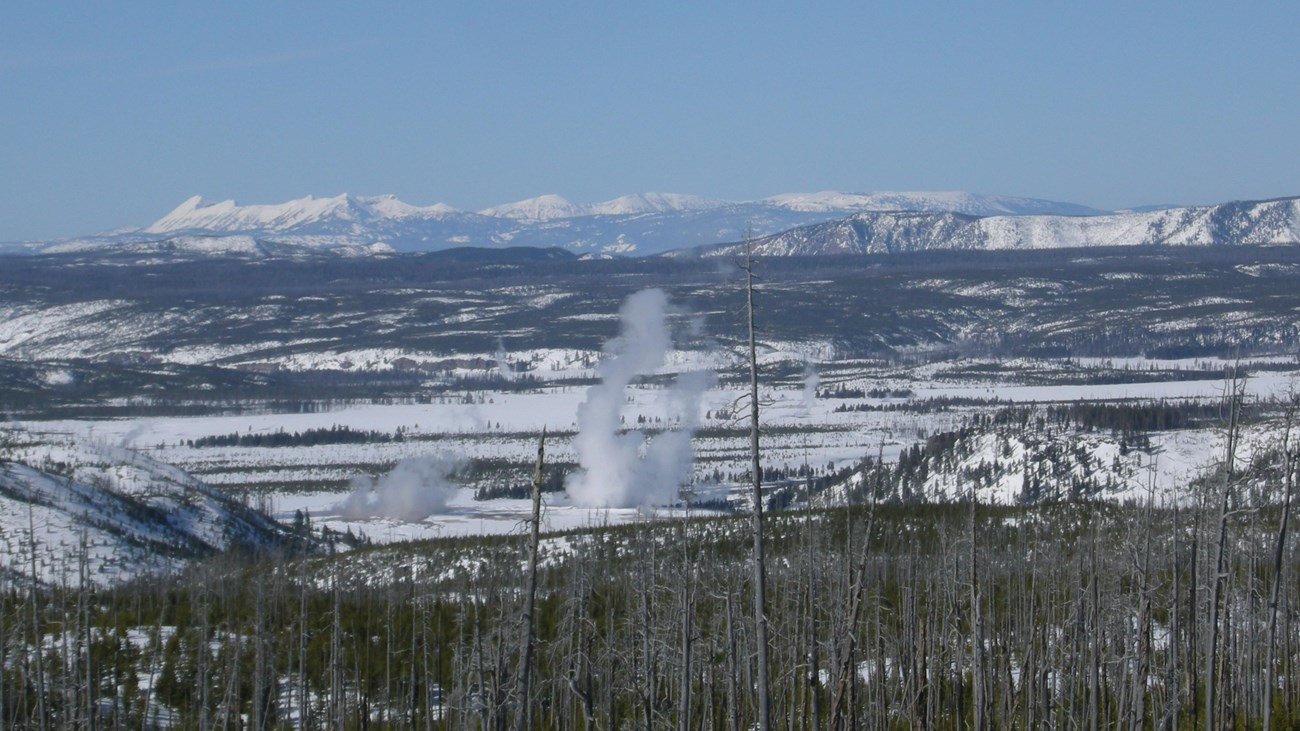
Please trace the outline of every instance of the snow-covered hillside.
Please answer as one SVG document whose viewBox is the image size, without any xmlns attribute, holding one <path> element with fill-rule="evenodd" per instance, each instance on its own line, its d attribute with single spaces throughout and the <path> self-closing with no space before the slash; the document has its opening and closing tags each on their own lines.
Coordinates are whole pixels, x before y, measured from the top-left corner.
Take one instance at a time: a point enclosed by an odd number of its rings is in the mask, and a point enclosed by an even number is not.
<svg viewBox="0 0 1300 731">
<path fill-rule="evenodd" d="M 1222 205 L 1086 216 L 1038 215 L 1002 215 L 981 217 L 957 213 L 891 212 L 864 212 L 834 221 L 797 228 L 756 240 L 755 254 L 771 256 L 859 253 L 888 253 L 937 249 L 995 250 L 1000 249 L 1040 249 L 1074 247 L 1282 244 L 1300 243 L 1300 198 L 1228 203 Z M 733 255 L 742 245 L 732 244 L 707 250 L 708 255 Z"/>
<path fill-rule="evenodd" d="M 1028 420 L 1023 424 L 971 426 L 939 434 L 900 451 L 897 461 L 881 464 L 868 459 L 857 472 L 822 496 L 826 504 L 867 501 L 873 488 L 877 491 L 876 499 L 942 503 L 967 500 L 973 494 L 979 502 L 998 505 L 1022 505 L 1083 499 L 1143 503 L 1149 499 L 1162 506 L 1196 503 L 1203 481 L 1223 464 L 1225 432 L 1211 424 L 1191 428 L 1127 433 L 1075 428 L 1054 429 Z M 1282 425 L 1264 420 L 1244 429 L 1237 444 L 1236 469 L 1255 476 L 1263 470 L 1252 458 L 1268 459 L 1282 435 Z M 1277 495 L 1253 477 L 1242 481 L 1243 500 L 1266 503 Z"/>
<path fill-rule="evenodd" d="M 959 213 L 978 216 L 1005 215 L 1101 215 L 1103 211 L 1076 204 L 1036 199 L 990 195 L 980 195 L 957 191 L 933 192 L 897 192 L 847 193 L 827 191 L 816 193 L 784 194 L 766 198 L 762 202 L 797 211 L 841 212 L 846 211 L 919 211 Z"/>
<path fill-rule="evenodd" d="M 175 467 L 157 461 L 137 451 L 58 435 L 9 430 L 0 460 L 0 571 L 39 578 L 44 583 L 77 585 L 84 567 L 87 583 L 109 585 L 144 575 L 174 571 L 190 560 L 229 550 L 250 552 L 287 547 L 292 538 L 269 517 L 240 504 Z"/>
</svg>

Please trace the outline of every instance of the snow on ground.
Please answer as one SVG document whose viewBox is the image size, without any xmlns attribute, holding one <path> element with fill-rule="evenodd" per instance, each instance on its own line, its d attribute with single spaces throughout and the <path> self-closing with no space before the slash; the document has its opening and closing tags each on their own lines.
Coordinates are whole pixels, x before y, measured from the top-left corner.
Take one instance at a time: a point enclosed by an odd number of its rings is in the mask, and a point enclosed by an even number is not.
<svg viewBox="0 0 1300 731">
<path fill-rule="evenodd" d="M 108 585 L 138 576 L 175 570 L 191 558 L 237 547 L 250 548 L 280 545 L 285 536 L 275 524 L 173 466 L 113 443 L 68 435 L 10 429 L 4 435 L 5 449 L 0 462 L 0 568 L 36 576 L 47 583 L 76 585 L 83 580 L 91 584 Z"/>
<path fill-rule="evenodd" d="M 100 328 L 95 318 L 104 313 L 128 307 L 130 302 L 113 300 L 102 300 L 43 308 L 16 306 L 0 307 L 0 355 L 12 355 L 24 353 L 33 346 L 42 343 L 48 335 L 56 333 L 63 337 L 70 335 L 96 333 Z"/>
<path fill-rule="evenodd" d="M 472 489 L 463 489 L 449 504 L 446 512 L 412 524 L 383 518 L 344 521 L 338 507 L 348 495 L 347 481 L 359 475 L 376 476 L 403 459 L 443 452 L 485 460 L 503 460 L 520 466 L 515 484 L 526 484 L 536 451 L 536 435 L 545 426 L 552 434 L 547 446 L 550 463 L 575 461 L 571 440 L 578 407 L 586 396 L 585 387 L 556 387 L 528 393 L 488 392 L 474 394 L 469 404 L 461 396 L 430 404 L 356 405 L 318 413 L 34 422 L 22 425 L 28 429 L 106 445 L 137 447 L 158 461 L 176 464 L 209 483 L 243 490 L 261 483 L 319 483 L 321 487 L 274 493 L 267 497 L 280 521 L 292 520 L 295 510 L 309 511 L 314 522 L 345 532 L 350 528 L 378 541 L 472 533 L 496 533 L 514 531 L 527 514 L 528 502 L 508 500 L 474 501 Z M 838 402 L 806 399 L 802 390 L 775 389 L 764 391 L 764 423 L 774 429 L 826 425 L 809 434 L 772 432 L 764 437 L 765 461 L 770 466 L 849 464 L 877 451 L 885 441 L 892 455 L 916 435 L 915 419 L 898 414 L 839 414 L 832 411 Z M 712 471 L 738 472 L 744 469 L 746 445 L 729 413 L 741 393 L 735 388 L 713 388 L 695 405 L 706 431 L 696 438 L 696 479 L 705 483 Z M 335 425 L 390 434 L 401 427 L 407 438 L 399 442 L 283 448 L 250 447 L 192 448 L 184 443 L 207 436 L 330 428 Z M 626 427 L 654 430 L 673 427 L 682 416 L 674 412 L 672 393 L 654 384 L 629 388 L 623 412 Z M 641 515 L 637 510 L 578 509 L 559 496 L 548 497 L 547 529 L 552 531 L 628 521 Z M 924 428 L 932 429 L 957 423 L 953 414 L 927 416 Z"/>
<path fill-rule="evenodd" d="M 448 503 L 446 512 L 418 521 L 405 521 L 387 518 L 345 519 L 340 507 L 350 495 L 349 491 L 283 494 L 274 497 L 273 516 L 282 522 L 291 522 L 299 509 L 309 515 L 313 526 L 324 526 L 341 533 L 349 531 L 378 543 L 471 535 L 493 535 L 523 532 L 531 511 L 531 499 L 499 499 L 476 502 L 470 489 L 462 489 Z M 542 530 L 549 533 L 622 524 L 640 520 L 645 513 L 636 508 L 585 508 L 572 505 L 563 495 L 547 494 L 544 501 Z"/>
<path fill-rule="evenodd" d="M 525 392 L 481 391 L 452 394 L 430 403 L 348 405 L 315 413 L 29 422 L 25 428 L 107 446 L 136 448 L 157 462 L 174 464 L 213 485 L 241 492 L 263 492 L 259 486 L 272 486 L 266 497 L 280 521 L 292 520 L 295 510 L 309 511 L 314 522 L 345 532 L 350 528 L 376 541 L 517 530 L 528 512 L 527 500 L 473 501 L 473 485 L 465 485 L 439 514 L 411 524 L 385 518 L 345 521 L 339 509 L 353 477 L 378 477 L 402 460 L 440 453 L 504 465 L 488 485 L 528 484 L 539 431 L 544 427 L 551 433 L 547 446 L 549 464 L 574 462 L 572 438 L 587 387 L 556 385 Z M 762 389 L 764 465 L 794 469 L 806 464 L 824 473 L 881 453 L 887 460 L 930 435 L 959 428 L 981 407 L 953 407 L 937 411 L 836 411 L 837 407 L 897 405 L 941 397 L 993 400 L 1001 404 L 1087 400 L 1221 399 L 1225 387 L 1222 379 L 1109 385 L 1014 385 L 964 376 L 959 381 L 945 375 L 957 366 L 981 364 L 949 361 L 904 369 L 852 368 L 845 384 L 911 389 L 908 398 L 810 398 L 802 384 Z M 709 488 L 718 473 L 736 475 L 747 469 L 745 421 L 741 387 L 713 386 L 695 405 L 702 430 L 695 438 L 695 488 Z M 1162 496 L 1184 485 L 1222 449 L 1213 430 L 1153 434 L 1155 480 Z M 403 441 L 285 448 L 226 447 L 192 448 L 186 442 L 204 437 L 330 428 L 337 425 L 363 431 L 404 432 Z M 625 428 L 656 432 L 680 421 L 671 392 L 658 383 L 645 383 L 628 388 L 622 411 Z M 548 496 L 546 528 L 553 531 L 637 519 L 637 510 L 590 510 L 575 508 L 560 495 Z M 510 359 L 537 364 L 546 373 L 590 372 L 591 355 L 573 351 L 541 350 L 510 354 Z M 1260 371 L 1246 382 L 1252 398 L 1284 395 L 1294 384 L 1290 373 Z M 128 460 L 119 459 L 111 471 L 81 466 L 83 480 L 109 480 L 128 493 L 137 492 Z M 1121 363 L 1139 371 L 1151 365 L 1202 370 L 1218 368 L 1221 360 L 1152 361 L 1133 359 Z M 1119 499 L 1145 496 L 1148 467 L 1133 464 L 1127 483 L 1112 494 Z M 987 498 L 1009 503 L 1020 492 L 1023 476 L 1012 469 Z M 688 354 L 676 357 L 662 372 L 689 370 L 706 363 Z M 1101 438 L 1091 445 L 1100 461 L 1113 460 L 1116 445 Z M 818 353 L 781 349 L 797 362 Z M 1121 368 L 1120 360 L 1109 359 L 1095 368 Z M 1026 368 L 1047 368 L 1051 362 L 1025 363 Z"/>
</svg>

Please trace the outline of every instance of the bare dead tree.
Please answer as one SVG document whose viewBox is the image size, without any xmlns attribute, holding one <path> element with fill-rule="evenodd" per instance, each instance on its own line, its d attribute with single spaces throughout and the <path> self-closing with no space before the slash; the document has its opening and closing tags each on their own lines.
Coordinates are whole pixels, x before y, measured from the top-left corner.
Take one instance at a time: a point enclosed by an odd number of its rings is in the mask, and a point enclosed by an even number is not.
<svg viewBox="0 0 1300 731">
<path fill-rule="evenodd" d="M 765 556 L 765 544 L 763 532 L 762 476 L 759 443 L 760 439 L 757 346 L 755 320 L 753 241 L 751 233 L 747 233 L 745 241 L 745 258 L 743 266 L 746 276 L 746 307 L 748 327 L 748 356 L 750 371 L 750 449 L 752 488 L 753 582 L 753 607 L 756 636 L 758 714 L 758 727 L 760 731 L 769 731 L 771 724 L 769 650 Z"/>
<path fill-rule="evenodd" d="M 983 731 L 988 728 L 984 654 L 983 619 L 981 608 L 978 543 L 977 520 L 977 504 L 976 481 L 972 480 L 969 495 L 970 506 L 969 521 L 970 560 L 969 571 L 969 599 L 971 607 L 971 636 L 973 699 L 973 728 L 977 731 Z"/>
<path fill-rule="evenodd" d="M 1274 551 L 1273 571 L 1268 610 L 1263 709 L 1263 729 L 1271 729 L 1277 643 L 1277 620 L 1291 507 L 1297 462 L 1300 456 L 1292 441 L 1292 431 L 1297 408 L 1300 404 L 1300 394 L 1292 394 L 1285 416 L 1281 453 L 1283 476 L 1283 491 L 1281 513 Z"/>
<path fill-rule="evenodd" d="M 726 675 L 727 679 L 727 725 L 728 731 L 739 731 L 740 727 L 739 710 L 739 679 L 736 630 L 734 624 L 734 613 L 732 595 L 729 589 L 725 596 L 725 615 L 726 619 L 725 632 L 727 639 L 727 649 L 726 653 L 727 667 Z"/>
<path fill-rule="evenodd" d="M 1152 619 L 1150 578 L 1151 574 L 1152 546 L 1155 482 L 1155 463 L 1149 465 L 1147 502 L 1144 512 L 1142 561 L 1139 573 L 1140 580 L 1138 602 L 1137 657 L 1134 669 L 1132 697 L 1130 707 L 1129 724 L 1131 731 L 1139 731 L 1145 726 L 1147 685 L 1151 661 L 1151 629 Z"/>
<path fill-rule="evenodd" d="M 46 731 L 48 722 L 45 705 L 46 681 L 43 653 L 43 636 L 39 618 L 37 584 L 38 580 L 35 529 L 32 504 L 28 502 L 28 543 L 31 574 L 28 580 L 30 589 L 29 596 L 33 642 L 36 664 L 36 698 L 39 727 L 41 731 Z"/>
<path fill-rule="evenodd" d="M 694 557 L 691 552 L 692 537 L 689 523 L 684 523 L 679 526 L 681 530 L 680 538 L 682 549 L 681 580 L 682 584 L 681 599 L 681 659 L 679 711 L 678 725 L 679 731 L 687 731 L 691 728 L 692 704 L 692 657 L 695 631 L 694 622 L 695 603 L 696 599 Z"/>
<path fill-rule="evenodd" d="M 535 612 L 538 556 L 545 447 L 546 431 L 544 427 L 539 439 L 534 477 L 532 485 L 532 508 L 530 520 L 527 567 L 525 577 L 524 608 L 521 620 L 523 628 L 518 668 L 516 674 L 516 695 L 517 707 L 513 729 L 521 731 L 526 727 L 530 709 L 531 675 L 534 650 L 536 642 Z"/>
<path fill-rule="evenodd" d="M 807 575 L 807 650 L 808 656 L 807 689 L 810 704 L 808 720 L 812 729 L 821 728 L 821 717 L 820 698 L 821 692 L 817 584 L 820 578 L 817 568 L 818 556 L 814 555 L 814 547 L 816 542 L 812 516 L 812 479 L 810 475 L 806 484 L 806 501 L 804 519 L 805 556 Z"/>
<path fill-rule="evenodd" d="M 871 554 L 873 530 L 875 517 L 875 490 L 871 490 L 868 518 L 859 562 L 854 571 L 849 589 L 851 596 L 849 609 L 844 632 L 844 646 L 836 655 L 839 662 L 838 675 L 839 681 L 831 704 L 828 728 L 839 728 L 845 717 L 853 718 L 855 679 L 855 660 L 857 653 L 856 639 L 867 594 L 867 575 Z M 851 537 L 851 528 L 847 531 Z"/>
<path fill-rule="evenodd" d="M 1203 720 L 1206 731 L 1216 730 L 1218 656 L 1220 633 L 1220 618 L 1224 586 L 1227 576 L 1227 558 L 1226 553 L 1227 531 L 1235 472 L 1236 453 L 1241 430 L 1240 418 L 1245 386 L 1238 369 L 1234 367 L 1226 384 L 1225 403 L 1227 414 L 1225 453 L 1222 471 L 1223 477 L 1218 498 L 1219 509 L 1217 534 L 1211 580 L 1209 605 L 1207 612 L 1207 636 L 1206 640 Z"/>
</svg>

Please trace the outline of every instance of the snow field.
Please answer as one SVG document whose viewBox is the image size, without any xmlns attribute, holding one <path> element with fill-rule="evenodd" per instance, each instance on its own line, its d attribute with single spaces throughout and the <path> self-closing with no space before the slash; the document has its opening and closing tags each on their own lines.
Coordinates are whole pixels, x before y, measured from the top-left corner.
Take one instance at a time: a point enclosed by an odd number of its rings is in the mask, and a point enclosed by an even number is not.
<svg viewBox="0 0 1300 731">
<path fill-rule="evenodd" d="M 24 425 L 32 431 L 55 433 L 121 449 L 120 462 L 110 469 L 80 466 L 82 480 L 108 480 L 130 494 L 148 483 L 148 470 L 134 477 L 127 447 L 145 452 L 155 462 L 173 464 L 222 489 L 264 498 L 280 521 L 290 521 L 298 510 L 309 513 L 314 523 L 382 542 L 439 536 L 506 533 L 518 530 L 527 516 L 528 500 L 474 501 L 475 486 L 529 483 L 540 429 L 548 429 L 548 463 L 575 462 L 572 439 L 586 386 L 549 386 L 530 392 L 482 391 L 429 404 L 355 405 L 319 413 L 43 422 Z M 959 407 L 932 413 L 901 411 L 834 411 L 841 405 L 881 404 L 937 398 L 998 399 L 999 404 L 1088 400 L 1221 399 L 1224 386 L 1221 380 L 1102 385 L 1024 385 L 949 379 L 952 362 L 886 372 L 867 368 L 848 378 L 832 364 L 841 385 L 911 389 L 910 399 L 811 398 L 802 383 L 763 389 L 764 466 L 794 470 L 805 464 L 826 473 L 880 453 L 887 461 L 928 435 L 959 428 L 979 407 Z M 413 523 L 387 518 L 345 519 L 340 510 L 354 478 L 380 476 L 399 461 L 437 452 L 500 465 L 500 469 L 477 485 L 464 485 L 447 504 L 446 512 Z M 746 424 L 730 418 L 743 390 L 716 384 L 696 403 L 701 429 L 694 441 L 693 489 L 707 495 L 725 495 L 727 478 L 747 470 Z M 1130 455 L 1122 471 L 1128 482 L 1112 496 L 1118 499 L 1142 499 L 1153 479 L 1159 500 L 1169 500 L 1217 454 L 1220 437 L 1210 430 L 1153 434 L 1154 458 Z M 238 447 L 191 448 L 185 442 L 207 436 L 326 429 L 337 425 L 365 431 L 404 432 L 401 442 L 270 448 Z M 679 422 L 670 393 L 660 385 L 641 383 L 628 388 L 622 410 L 623 427 L 655 433 Z M 555 531 L 639 519 L 641 511 L 578 508 L 562 494 L 547 495 L 546 530 Z M 1000 482 L 981 499 L 1008 504 L 1018 496 L 1023 478 L 1019 465 L 1025 445 L 1018 445 Z M 1249 379 L 1250 396 L 1262 398 L 1284 394 L 1293 386 L 1290 373 L 1265 371 Z M 1205 369 L 1223 364 L 1202 359 L 1175 362 L 1127 359 L 1121 364 L 1138 370 L 1149 366 Z M 1109 438 L 1098 436 L 1089 443 L 1098 464 L 1113 462 L 1118 446 Z M 955 498 L 956 486 L 931 475 L 933 496 Z M 535 361 L 572 359 L 575 354 L 551 351 L 516 355 Z M 660 372 L 673 372 L 699 361 L 681 357 Z M 722 473 L 724 484 L 713 486 L 714 473 Z M 1010 367 L 1046 367 L 1040 361 Z M 1117 367 L 1119 363 L 1085 365 Z"/>
</svg>

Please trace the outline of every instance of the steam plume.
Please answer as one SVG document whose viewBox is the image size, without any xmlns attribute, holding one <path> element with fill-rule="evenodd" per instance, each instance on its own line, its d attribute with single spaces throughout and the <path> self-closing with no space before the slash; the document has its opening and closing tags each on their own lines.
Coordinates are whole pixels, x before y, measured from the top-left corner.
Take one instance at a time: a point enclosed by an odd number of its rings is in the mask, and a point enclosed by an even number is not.
<svg viewBox="0 0 1300 731">
<path fill-rule="evenodd" d="M 812 362 L 805 363 L 805 370 L 802 394 L 802 399 L 806 409 L 811 412 L 815 406 L 817 390 L 819 385 L 819 375 L 815 366 Z"/>
<path fill-rule="evenodd" d="M 507 361 L 507 355 L 502 338 L 497 338 L 497 349 L 495 354 L 495 358 L 499 374 L 504 380 L 509 381 L 515 380 L 515 371 Z"/>
<path fill-rule="evenodd" d="M 367 477 L 353 477 L 351 495 L 337 507 L 344 518 L 350 520 L 383 517 L 409 522 L 421 521 L 431 515 L 445 511 L 447 502 L 456 492 L 456 486 L 449 481 L 449 477 L 464 464 L 464 460 L 445 454 L 430 457 L 410 458 L 401 461 L 387 474 L 377 480 Z"/>
<path fill-rule="evenodd" d="M 671 502 L 677 498 L 680 486 L 690 477 L 693 460 L 691 438 L 698 424 L 700 398 L 713 379 L 710 373 L 683 374 L 668 395 L 671 409 L 679 416 L 678 428 L 650 439 L 637 430 L 620 434 L 620 418 L 627 388 L 635 376 L 649 373 L 662 365 L 671 343 L 666 317 L 669 299 L 661 289 L 645 289 L 630 296 L 621 308 L 621 336 L 606 345 L 606 357 L 597 368 L 602 381 L 590 388 L 578 411 L 578 433 L 574 441 L 580 468 L 567 479 L 566 490 L 576 504 L 597 507 L 631 507 Z"/>
</svg>

